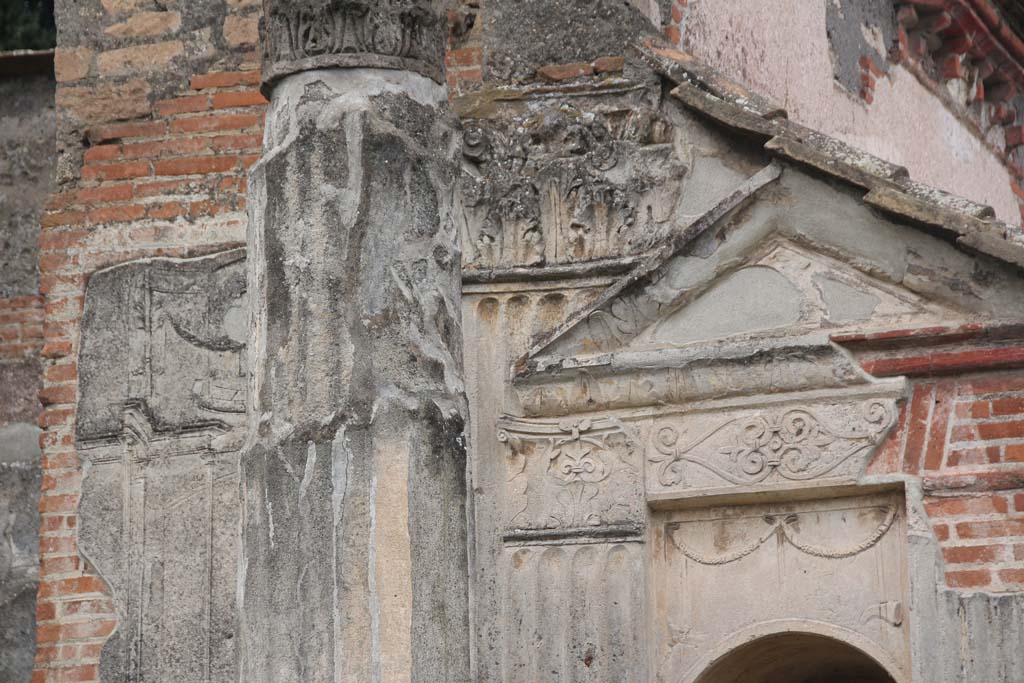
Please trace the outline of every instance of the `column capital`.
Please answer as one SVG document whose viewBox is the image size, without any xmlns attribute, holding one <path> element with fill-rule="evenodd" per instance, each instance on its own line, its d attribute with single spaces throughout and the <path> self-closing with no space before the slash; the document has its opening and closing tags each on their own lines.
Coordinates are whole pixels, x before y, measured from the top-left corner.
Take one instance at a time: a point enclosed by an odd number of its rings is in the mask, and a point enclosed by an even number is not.
<svg viewBox="0 0 1024 683">
<path fill-rule="evenodd" d="M 444 51 L 446 35 L 446 17 L 440 0 L 263 0 L 264 15 L 259 24 L 263 51 L 262 89 L 268 97 L 275 82 L 288 75 L 312 69 L 358 67 L 382 68 L 414 71 L 443 84 L 444 78 Z"/>
</svg>

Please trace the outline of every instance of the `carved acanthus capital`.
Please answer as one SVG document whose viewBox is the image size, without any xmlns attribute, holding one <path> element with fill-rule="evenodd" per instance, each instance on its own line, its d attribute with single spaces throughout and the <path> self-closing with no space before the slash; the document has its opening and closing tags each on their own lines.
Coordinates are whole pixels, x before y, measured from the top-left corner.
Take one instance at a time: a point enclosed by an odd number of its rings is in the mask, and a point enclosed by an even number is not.
<svg viewBox="0 0 1024 683">
<path fill-rule="evenodd" d="M 446 23 L 440 3 L 435 0 L 264 0 L 264 13 L 260 23 L 261 42 L 263 51 L 263 89 L 267 96 L 274 82 L 287 75 L 313 69 L 347 67 L 370 67 L 414 71 L 442 83 Z"/>
</svg>

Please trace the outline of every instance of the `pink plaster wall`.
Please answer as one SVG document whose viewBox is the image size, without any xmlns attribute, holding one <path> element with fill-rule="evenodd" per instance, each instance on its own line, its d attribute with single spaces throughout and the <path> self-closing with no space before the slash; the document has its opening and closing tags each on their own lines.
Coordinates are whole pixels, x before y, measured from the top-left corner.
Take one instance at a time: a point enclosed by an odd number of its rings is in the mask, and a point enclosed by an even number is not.
<svg viewBox="0 0 1024 683">
<path fill-rule="evenodd" d="M 838 138 L 865 151 L 908 168 L 913 179 L 992 206 L 1000 219 L 1020 225 L 1022 215 L 1010 186 L 1011 174 L 1001 160 L 908 70 L 891 64 L 888 76 L 878 79 L 872 105 L 834 81 L 826 24 L 826 3 L 835 0 L 688 0 L 683 21 L 684 47 L 696 56 L 784 106 L 795 121 Z M 879 43 L 876 47 L 884 55 L 889 47 Z"/>
</svg>

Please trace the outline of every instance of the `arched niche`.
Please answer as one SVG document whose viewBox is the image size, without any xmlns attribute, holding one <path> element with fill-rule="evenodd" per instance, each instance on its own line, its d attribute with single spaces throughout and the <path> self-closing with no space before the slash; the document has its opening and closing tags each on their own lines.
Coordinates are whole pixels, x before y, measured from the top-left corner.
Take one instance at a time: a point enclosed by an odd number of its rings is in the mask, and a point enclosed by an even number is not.
<svg viewBox="0 0 1024 683">
<path fill-rule="evenodd" d="M 774 624 L 780 631 L 768 632 L 764 626 L 736 635 L 712 650 L 706 658 L 691 668 L 689 673 L 681 679 L 681 683 L 902 683 L 895 673 L 896 667 L 868 641 L 855 633 L 821 624 Z"/>
</svg>

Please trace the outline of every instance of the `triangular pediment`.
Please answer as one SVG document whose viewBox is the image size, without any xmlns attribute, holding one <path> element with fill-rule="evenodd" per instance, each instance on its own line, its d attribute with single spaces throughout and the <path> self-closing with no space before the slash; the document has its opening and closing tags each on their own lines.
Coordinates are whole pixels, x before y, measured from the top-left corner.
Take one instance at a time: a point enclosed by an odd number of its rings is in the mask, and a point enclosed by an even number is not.
<svg viewBox="0 0 1024 683">
<path fill-rule="evenodd" d="M 768 244 L 763 256 L 715 278 L 700 295 L 656 320 L 627 344 L 624 348 L 639 349 L 694 346 L 702 344 L 804 335 L 820 330 L 834 331 L 854 327 L 881 327 L 929 325 L 965 317 L 965 312 L 928 300 L 906 289 L 884 283 L 835 258 L 808 250 L 784 239 Z"/>
<path fill-rule="evenodd" d="M 915 226 L 890 220 L 834 185 L 798 171 L 771 164 L 738 187 L 610 287 L 591 307 L 574 315 L 515 364 L 517 383 L 564 382 L 572 375 L 587 382 L 609 373 L 637 378 L 656 369 L 684 371 L 726 363 L 760 363 L 765 359 L 815 358 L 812 368 L 799 369 L 788 360 L 784 373 L 796 373 L 792 389 L 807 389 L 832 380 L 844 385 L 870 381 L 830 339 L 835 336 L 909 329 L 1024 320 L 1024 280 L 1013 266 L 968 250 Z"/>
</svg>

